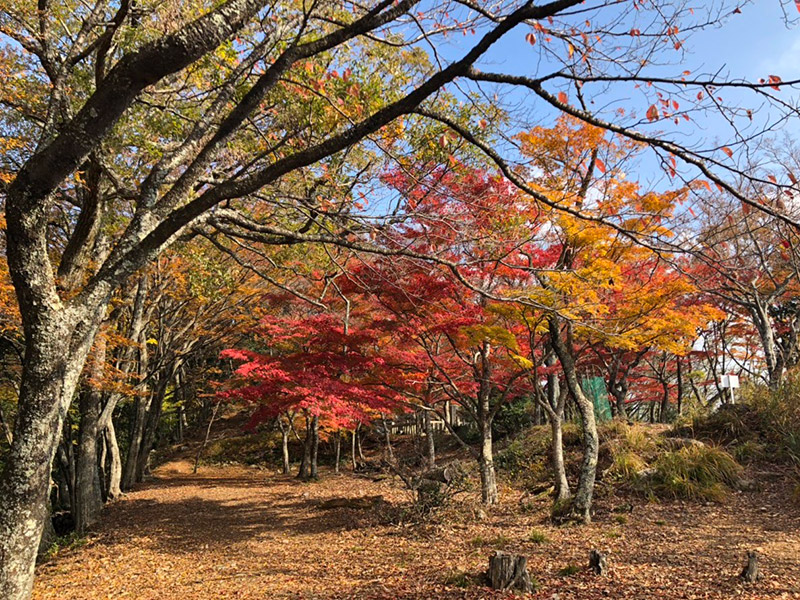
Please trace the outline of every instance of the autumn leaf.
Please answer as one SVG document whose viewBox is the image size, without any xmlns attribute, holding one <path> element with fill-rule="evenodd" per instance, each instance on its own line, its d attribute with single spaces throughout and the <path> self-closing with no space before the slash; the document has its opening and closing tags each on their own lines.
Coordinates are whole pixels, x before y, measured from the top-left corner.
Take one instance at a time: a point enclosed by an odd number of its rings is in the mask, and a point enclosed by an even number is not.
<svg viewBox="0 0 800 600">
<path fill-rule="evenodd" d="M 705 188 L 707 191 L 712 192 L 710 184 L 707 180 L 698 179 L 700 180 L 696 180 L 696 184 L 700 186 Z"/>
<path fill-rule="evenodd" d="M 653 122 L 659 120 L 659 113 L 658 109 L 654 103 L 649 108 L 646 114 L 649 121 Z"/>
<path fill-rule="evenodd" d="M 771 87 L 776 90 L 780 92 L 780 88 L 779 84 L 782 83 L 782 79 L 778 76 L 774 75 L 769 75 L 768 79 L 770 84 L 772 84 Z"/>
<path fill-rule="evenodd" d="M 734 157 L 733 156 L 733 152 L 729 147 L 725 146 L 723 148 L 722 146 L 722 151 L 730 158 Z"/>
<path fill-rule="evenodd" d="M 604 174 L 606 171 L 606 166 L 604 162 L 599 158 L 598 157 L 595 161 L 595 165 L 599 172 Z"/>
</svg>

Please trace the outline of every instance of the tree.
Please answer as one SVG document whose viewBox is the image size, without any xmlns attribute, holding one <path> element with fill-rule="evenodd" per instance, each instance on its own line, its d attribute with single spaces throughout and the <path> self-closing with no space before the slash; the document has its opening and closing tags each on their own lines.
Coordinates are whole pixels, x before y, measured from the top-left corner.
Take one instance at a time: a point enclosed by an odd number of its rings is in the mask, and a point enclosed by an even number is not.
<svg viewBox="0 0 800 600">
<path fill-rule="evenodd" d="M 331 432 L 355 428 L 356 423 L 368 422 L 374 415 L 395 411 L 403 407 L 392 390 L 383 386 L 381 382 L 391 380 L 396 376 L 376 350 L 380 345 L 381 331 L 359 322 L 359 315 L 347 313 L 343 319 L 332 313 L 310 314 L 296 304 L 282 307 L 284 312 L 295 312 L 290 316 L 267 316 L 260 322 L 255 340 L 261 350 L 227 349 L 221 355 L 241 363 L 235 372 L 235 378 L 219 396 L 224 399 L 244 401 L 252 405 L 254 410 L 249 423 L 250 428 L 289 413 L 305 414 L 306 430 L 303 461 L 298 476 L 304 479 L 316 478 L 317 450 L 320 425 Z"/>
<path fill-rule="evenodd" d="M 709 211 L 703 214 L 704 228 L 700 243 L 695 250 L 696 269 L 694 275 L 703 289 L 717 298 L 729 313 L 742 315 L 749 319 L 758 335 L 764 368 L 764 378 L 771 389 L 778 389 L 786 371 L 800 361 L 800 305 L 797 301 L 800 284 L 798 280 L 800 259 L 797 230 L 769 214 L 751 210 L 749 205 L 729 205 L 726 211 Z M 782 194 L 775 196 L 773 191 L 762 186 L 754 186 L 753 195 L 763 195 L 765 203 L 783 205 Z M 791 215 L 796 214 L 796 208 L 784 206 L 782 210 Z M 717 198 L 718 205 L 725 200 Z"/>
</svg>

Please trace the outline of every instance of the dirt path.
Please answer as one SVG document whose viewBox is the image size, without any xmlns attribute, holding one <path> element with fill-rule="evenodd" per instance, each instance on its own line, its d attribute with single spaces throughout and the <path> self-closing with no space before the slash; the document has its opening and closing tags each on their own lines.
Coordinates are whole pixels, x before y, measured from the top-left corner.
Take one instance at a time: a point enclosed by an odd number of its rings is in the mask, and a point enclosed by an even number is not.
<svg viewBox="0 0 800 600">
<path fill-rule="evenodd" d="M 466 505 L 447 525 L 408 527 L 385 524 L 385 509 L 369 510 L 350 508 L 320 510 L 319 500 L 380 494 L 393 503 L 402 500 L 405 494 L 390 482 L 374 482 L 345 475 L 326 474 L 322 482 L 311 485 L 245 468 L 204 469 L 194 477 L 187 463 L 175 462 L 159 468 L 156 479 L 106 509 L 101 527 L 84 547 L 63 551 L 52 561 L 38 568 L 34 599 L 81 600 L 131 598 L 142 600 L 241 598 L 507 598 L 509 593 L 492 593 L 475 582 L 493 548 L 528 554 L 530 568 L 541 587 L 535 598 L 581 599 L 800 598 L 800 514 L 783 494 L 771 489 L 759 493 L 737 494 L 726 505 L 641 504 L 624 517 L 609 510 L 617 500 L 601 501 L 596 522 L 587 527 L 555 528 L 547 524 L 545 501 L 520 511 L 519 497 L 506 489 L 506 501 L 486 518 Z M 596 578 L 582 570 L 568 577 L 558 573 L 570 564 L 584 568 L 590 548 L 601 548 L 609 553 L 612 572 L 608 578 Z M 754 547 L 761 551 L 766 578 L 754 587 L 744 587 L 736 577 L 745 551 Z M 546 535 L 549 541 L 531 540 L 532 528 Z"/>
</svg>

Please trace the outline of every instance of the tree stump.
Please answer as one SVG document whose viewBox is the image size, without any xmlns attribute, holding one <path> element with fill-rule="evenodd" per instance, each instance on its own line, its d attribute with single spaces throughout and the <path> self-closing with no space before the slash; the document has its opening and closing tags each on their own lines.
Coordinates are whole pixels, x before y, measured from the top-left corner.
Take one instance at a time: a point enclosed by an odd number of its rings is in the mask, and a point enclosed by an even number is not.
<svg viewBox="0 0 800 600">
<path fill-rule="evenodd" d="M 755 551 L 749 551 L 747 554 L 748 561 L 741 572 L 740 577 L 745 581 L 751 583 L 755 582 L 762 578 L 762 575 L 759 570 L 758 565 L 758 553 Z"/>
<path fill-rule="evenodd" d="M 512 589 L 527 593 L 531 592 L 533 588 L 531 580 L 527 570 L 527 558 L 523 556 L 509 554 L 499 551 L 495 551 L 494 555 L 490 556 L 489 561 L 488 579 L 491 588 L 495 589 L 506 590 Z"/>
<path fill-rule="evenodd" d="M 590 569 L 597 575 L 601 576 L 607 574 L 607 560 L 606 556 L 594 548 L 590 553 L 589 564 Z"/>
</svg>

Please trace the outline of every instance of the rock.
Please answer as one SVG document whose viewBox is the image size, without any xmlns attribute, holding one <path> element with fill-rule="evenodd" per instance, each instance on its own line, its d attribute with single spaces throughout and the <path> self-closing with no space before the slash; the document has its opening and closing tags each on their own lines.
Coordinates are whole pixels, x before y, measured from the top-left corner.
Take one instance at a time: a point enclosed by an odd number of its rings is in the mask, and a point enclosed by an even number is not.
<svg viewBox="0 0 800 600">
<path fill-rule="evenodd" d="M 740 479 L 737 484 L 737 489 L 744 492 L 751 492 L 759 490 L 759 486 L 756 481 L 748 479 Z"/>
</svg>

